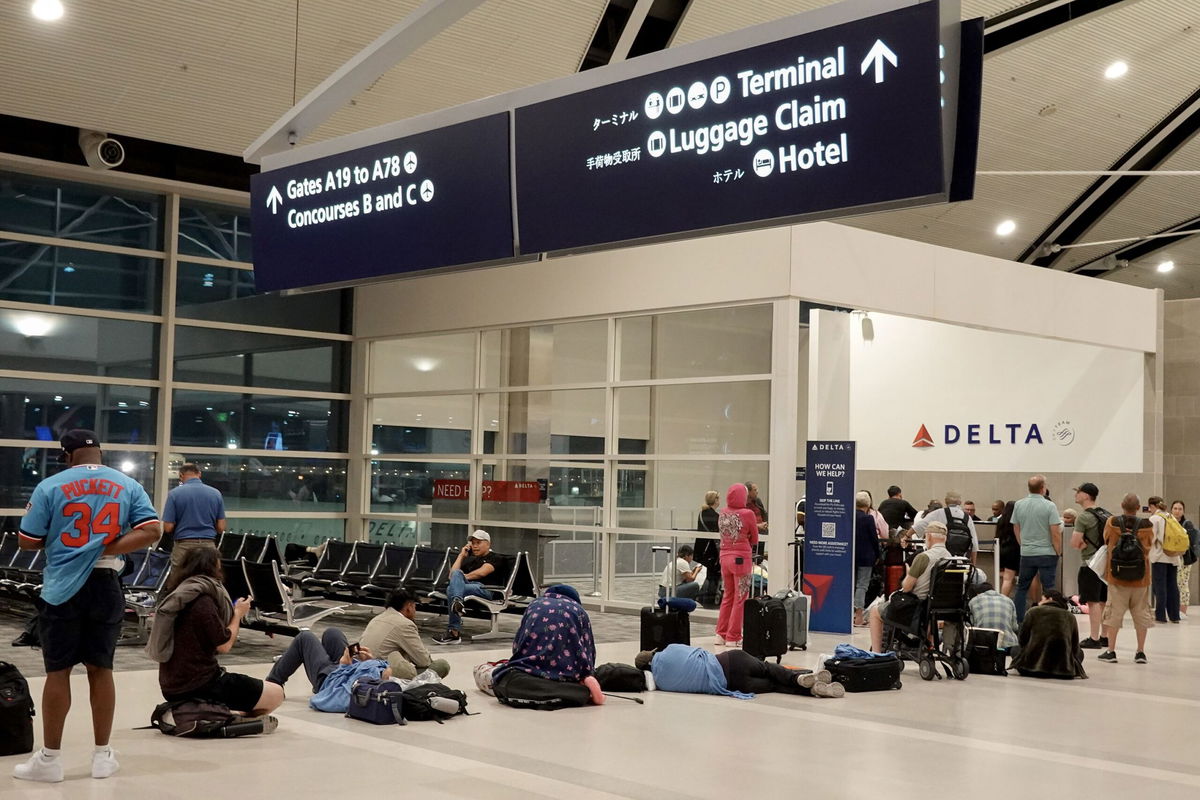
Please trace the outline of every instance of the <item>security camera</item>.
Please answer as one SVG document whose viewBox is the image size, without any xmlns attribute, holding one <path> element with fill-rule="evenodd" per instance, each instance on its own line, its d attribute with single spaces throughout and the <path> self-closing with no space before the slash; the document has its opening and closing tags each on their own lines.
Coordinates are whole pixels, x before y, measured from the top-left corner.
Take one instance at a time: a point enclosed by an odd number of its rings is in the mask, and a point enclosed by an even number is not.
<svg viewBox="0 0 1200 800">
<path fill-rule="evenodd" d="M 79 135 L 79 144 L 88 165 L 95 169 L 112 169 L 119 166 L 125 158 L 124 146 L 117 140 L 110 137 L 103 133 L 81 129 Z"/>
</svg>

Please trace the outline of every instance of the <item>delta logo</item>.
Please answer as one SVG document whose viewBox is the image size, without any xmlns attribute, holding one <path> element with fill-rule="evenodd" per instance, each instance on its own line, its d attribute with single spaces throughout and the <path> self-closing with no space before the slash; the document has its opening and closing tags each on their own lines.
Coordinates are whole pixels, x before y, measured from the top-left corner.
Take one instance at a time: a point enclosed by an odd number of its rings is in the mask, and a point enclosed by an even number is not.
<svg viewBox="0 0 1200 800">
<path fill-rule="evenodd" d="M 967 425 L 947 424 L 943 426 L 941 444 L 949 446 L 963 443 L 969 445 L 1044 445 L 1045 441 L 1041 427 L 1036 423 L 972 423 Z M 1069 420 L 1061 420 L 1052 427 L 1050 440 L 1060 446 L 1069 446 L 1075 440 L 1075 430 Z M 921 424 L 912 442 L 913 448 L 932 448 L 937 444 L 925 424 Z"/>
</svg>

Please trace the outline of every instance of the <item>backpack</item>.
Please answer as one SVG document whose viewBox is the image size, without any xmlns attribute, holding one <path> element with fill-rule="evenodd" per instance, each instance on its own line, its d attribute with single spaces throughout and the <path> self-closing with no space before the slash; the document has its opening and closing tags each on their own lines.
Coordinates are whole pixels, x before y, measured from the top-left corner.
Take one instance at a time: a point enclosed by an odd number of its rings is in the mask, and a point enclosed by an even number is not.
<svg viewBox="0 0 1200 800">
<path fill-rule="evenodd" d="M 153 711 L 150 726 L 167 735 L 199 738 L 210 737 L 221 737 L 225 735 L 225 727 L 234 721 L 235 717 L 227 706 L 215 702 L 196 700 L 177 701 L 160 703 Z"/>
<path fill-rule="evenodd" d="M 615 663 L 606 663 L 596 667 L 594 675 L 603 692 L 641 692 L 646 690 L 647 685 L 645 673 L 636 667 L 625 664 Z"/>
<path fill-rule="evenodd" d="M 1100 541 L 1092 541 L 1087 539 L 1086 534 L 1084 538 L 1086 542 L 1096 548 L 1098 548 L 1103 545 L 1104 530 L 1108 521 L 1113 515 L 1101 507 L 1095 506 L 1085 511 L 1092 514 L 1098 522 L 1097 531 Z"/>
<path fill-rule="evenodd" d="M 951 511 L 951 507 L 946 507 L 945 512 L 947 532 L 946 541 L 946 548 L 953 556 L 965 556 L 971 551 L 973 544 L 968 518 L 964 510 L 962 518 L 955 517 Z"/>
<path fill-rule="evenodd" d="M 424 721 L 433 720 L 441 724 L 444 719 L 460 714 L 467 715 L 467 696 L 463 691 L 452 689 L 440 683 L 431 683 L 411 688 L 403 692 L 401 703 L 401 714 L 404 719 L 410 721 Z"/>
<path fill-rule="evenodd" d="M 1190 542 L 1187 532 L 1182 525 L 1173 515 L 1162 512 L 1157 512 L 1164 520 L 1164 536 L 1162 544 L 1164 555 L 1171 557 L 1180 556 L 1189 550 Z"/>
<path fill-rule="evenodd" d="M 17 667 L 7 662 L 0 662 L 0 756 L 20 754 L 32 752 L 34 739 L 32 718 L 35 714 L 34 705 L 29 689 L 27 681 Z"/>
<path fill-rule="evenodd" d="M 1146 574 L 1146 552 L 1136 534 L 1141 520 L 1137 517 L 1122 517 L 1120 537 L 1110 552 L 1109 569 L 1112 578 L 1124 582 L 1135 582 L 1143 580 Z M 1132 519 L 1132 528 L 1126 527 Z"/>
<path fill-rule="evenodd" d="M 1183 554 L 1182 560 L 1183 566 L 1189 566 L 1195 564 L 1199 559 L 1197 553 L 1197 547 L 1200 542 L 1200 534 L 1190 522 L 1186 528 L 1189 538 L 1190 545 L 1188 551 Z"/>
<path fill-rule="evenodd" d="M 364 677 L 356 680 L 351 686 L 349 707 L 346 712 L 346 717 L 378 725 L 387 724 L 406 724 L 402 714 L 402 705 L 403 691 L 396 681 Z"/>
</svg>

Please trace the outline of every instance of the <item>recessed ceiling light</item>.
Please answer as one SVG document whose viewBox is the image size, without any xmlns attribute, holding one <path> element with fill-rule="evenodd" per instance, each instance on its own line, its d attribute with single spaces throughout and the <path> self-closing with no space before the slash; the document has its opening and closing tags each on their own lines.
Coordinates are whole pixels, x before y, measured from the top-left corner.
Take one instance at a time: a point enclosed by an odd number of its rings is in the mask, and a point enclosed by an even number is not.
<svg viewBox="0 0 1200 800">
<path fill-rule="evenodd" d="M 1123 61 L 1116 61 L 1109 66 L 1105 71 L 1105 77 L 1109 79 L 1114 79 L 1122 77 L 1127 73 L 1129 68 L 1127 63 Z"/>
<path fill-rule="evenodd" d="M 1002 222 L 996 227 L 995 231 L 998 236 L 1007 236 L 1013 233 L 1016 229 L 1016 222 L 1010 219 Z"/>
<path fill-rule="evenodd" d="M 1167 260 L 1162 262 L 1157 265 L 1157 271 L 1160 273 L 1167 273 L 1171 271 L 1175 268 L 1175 264 L 1172 260 Z"/>
<path fill-rule="evenodd" d="M 64 7 L 61 0 L 36 0 L 32 3 L 31 12 L 36 19 L 43 21 L 50 22 L 60 20 L 64 15 Z"/>
</svg>

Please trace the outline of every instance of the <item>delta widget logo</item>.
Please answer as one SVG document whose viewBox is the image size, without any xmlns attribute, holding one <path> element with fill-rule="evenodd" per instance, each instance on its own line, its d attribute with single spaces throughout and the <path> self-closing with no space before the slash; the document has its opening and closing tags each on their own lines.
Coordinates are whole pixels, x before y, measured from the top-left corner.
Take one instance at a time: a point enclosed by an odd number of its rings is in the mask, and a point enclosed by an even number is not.
<svg viewBox="0 0 1200 800">
<path fill-rule="evenodd" d="M 916 448 L 920 448 L 935 447 L 934 443 L 925 425 L 922 424 L 913 441 L 912 446 Z"/>
<path fill-rule="evenodd" d="M 965 444 L 970 445 L 1042 445 L 1047 442 L 1038 423 L 971 423 L 967 424 L 944 424 L 941 445 Z M 1050 430 L 1049 440 L 1060 446 L 1070 446 L 1075 439 L 1076 431 L 1070 420 L 1059 420 Z M 913 448 L 929 448 L 937 445 L 926 424 L 921 424 L 912 442 Z"/>
</svg>

